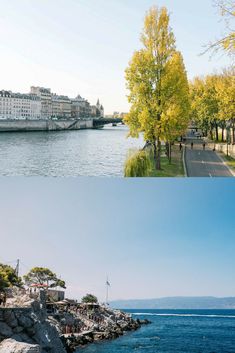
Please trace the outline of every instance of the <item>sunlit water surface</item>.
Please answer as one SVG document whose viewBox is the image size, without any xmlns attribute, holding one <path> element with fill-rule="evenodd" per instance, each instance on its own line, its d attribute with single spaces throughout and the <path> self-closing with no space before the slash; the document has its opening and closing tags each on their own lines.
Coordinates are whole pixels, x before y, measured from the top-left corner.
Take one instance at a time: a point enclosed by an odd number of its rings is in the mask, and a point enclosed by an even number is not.
<svg viewBox="0 0 235 353">
<path fill-rule="evenodd" d="M 129 333 L 117 340 L 99 343 L 90 345 L 83 349 L 80 349 L 76 352 L 91 353 L 184 353 L 235 353 L 235 310 L 141 310 L 136 310 L 131 312 L 136 314 L 133 317 L 143 319 L 147 318 L 152 321 L 152 325 L 144 326 L 139 330 L 133 333 Z"/>
<path fill-rule="evenodd" d="M 124 164 L 129 150 L 142 147 L 144 143 L 142 139 L 135 139 L 127 138 L 128 130 L 126 126 L 118 126 L 116 127 L 106 127 L 100 130 L 61 131 L 57 132 L 38 132 L 16 133 L 0 133 L 0 175 L 9 176 L 60 176 L 64 177 L 71 176 L 98 176 L 123 177 Z"/>
</svg>

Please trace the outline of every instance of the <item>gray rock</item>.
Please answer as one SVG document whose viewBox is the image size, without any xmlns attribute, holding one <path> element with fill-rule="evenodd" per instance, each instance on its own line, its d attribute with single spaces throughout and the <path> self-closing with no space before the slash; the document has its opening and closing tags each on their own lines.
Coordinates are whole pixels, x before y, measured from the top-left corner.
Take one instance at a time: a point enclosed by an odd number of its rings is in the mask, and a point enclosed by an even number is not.
<svg viewBox="0 0 235 353">
<path fill-rule="evenodd" d="M 20 326 L 21 326 L 25 328 L 29 328 L 33 326 L 33 320 L 30 318 L 26 316 L 21 315 L 18 320 Z"/>
<path fill-rule="evenodd" d="M 39 345 L 33 345 L 16 341 L 12 339 L 5 339 L 0 345 L 0 353 L 41 353 L 41 349 L 40 349 Z"/>
<path fill-rule="evenodd" d="M 11 310 L 5 310 L 4 313 L 4 320 L 8 325 L 9 326 L 13 328 L 17 327 L 18 323 L 18 322 L 15 316 L 13 311 Z"/>
<path fill-rule="evenodd" d="M 26 329 L 27 334 L 31 337 L 35 335 L 36 333 L 36 331 L 34 327 L 29 327 L 31 328 Z"/>
<path fill-rule="evenodd" d="M 20 337 L 22 342 L 24 342 L 30 344 L 34 344 L 35 342 L 34 340 L 29 337 L 26 333 L 23 332 L 19 334 Z M 38 343 L 37 341 L 36 343 Z"/>
<path fill-rule="evenodd" d="M 25 329 L 21 326 L 16 326 L 18 327 L 13 328 L 13 333 L 16 334 L 20 333 Z"/>
<path fill-rule="evenodd" d="M 37 323 L 34 327 L 35 333 L 33 337 L 34 341 L 38 343 L 43 349 L 50 349 L 51 347 L 51 342 L 48 334 L 43 325 L 39 323 Z"/>
<path fill-rule="evenodd" d="M 11 339 L 16 341 L 19 342 L 23 342 L 23 341 L 22 337 L 18 334 L 14 334 L 11 338 Z"/>
<path fill-rule="evenodd" d="M 11 328 L 4 322 L 0 322 L 0 335 L 6 338 L 10 338 L 12 336 L 13 332 Z"/>
<path fill-rule="evenodd" d="M 47 321 L 43 323 L 38 323 L 34 326 L 36 334 L 33 337 L 34 341 L 38 343 L 41 347 L 43 350 L 50 351 L 50 353 L 65 353 L 65 350 L 62 343 L 60 339 L 57 331 L 55 327 L 51 326 L 50 322 Z"/>
<path fill-rule="evenodd" d="M 0 321 L 4 321 L 4 310 L 0 308 Z"/>
</svg>

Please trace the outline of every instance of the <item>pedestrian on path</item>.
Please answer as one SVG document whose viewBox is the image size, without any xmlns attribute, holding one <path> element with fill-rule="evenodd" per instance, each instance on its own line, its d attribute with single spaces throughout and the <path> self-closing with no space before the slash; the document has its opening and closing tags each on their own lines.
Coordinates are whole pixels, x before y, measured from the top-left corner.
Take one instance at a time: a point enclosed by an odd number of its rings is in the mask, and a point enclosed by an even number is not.
<svg viewBox="0 0 235 353">
<path fill-rule="evenodd" d="M 204 141 L 203 145 L 203 149 L 205 152 L 206 147 L 206 143 Z"/>
<path fill-rule="evenodd" d="M 191 146 L 192 151 L 193 150 L 194 144 L 192 141 Z"/>
<path fill-rule="evenodd" d="M 182 150 L 182 143 L 181 142 L 179 147 L 181 152 Z"/>
</svg>

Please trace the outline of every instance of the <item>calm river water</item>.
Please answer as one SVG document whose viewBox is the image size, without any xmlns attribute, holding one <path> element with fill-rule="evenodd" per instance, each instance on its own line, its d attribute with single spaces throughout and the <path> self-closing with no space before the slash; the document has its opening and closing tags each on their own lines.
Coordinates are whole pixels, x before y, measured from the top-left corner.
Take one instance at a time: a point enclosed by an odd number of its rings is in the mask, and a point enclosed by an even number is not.
<svg viewBox="0 0 235 353">
<path fill-rule="evenodd" d="M 59 131 L 61 132 L 39 132 L 17 133 L 0 133 L 0 175 L 5 176 L 54 176 L 58 177 L 77 176 L 99 176 L 122 177 L 123 173 L 125 160 L 129 150 L 143 146 L 143 140 L 127 138 L 128 130 L 126 126 L 118 126 L 116 127 L 106 127 L 101 130 Z"/>
</svg>

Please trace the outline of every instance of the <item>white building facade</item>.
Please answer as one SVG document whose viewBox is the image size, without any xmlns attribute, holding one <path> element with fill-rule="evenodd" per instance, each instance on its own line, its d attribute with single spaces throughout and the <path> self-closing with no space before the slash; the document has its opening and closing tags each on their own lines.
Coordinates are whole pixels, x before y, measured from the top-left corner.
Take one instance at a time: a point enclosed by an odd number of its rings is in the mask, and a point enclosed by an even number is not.
<svg viewBox="0 0 235 353">
<path fill-rule="evenodd" d="M 40 119 L 44 120 L 53 119 L 83 119 L 100 118 L 104 117 L 104 109 L 99 100 L 96 105 L 92 106 L 87 100 L 78 95 L 75 99 L 71 99 L 67 96 L 52 94 L 51 89 L 42 87 L 36 87 L 32 86 L 29 94 L 16 93 L 4 90 L 0 91 L 0 119 L 11 120 L 35 120 Z"/>
<path fill-rule="evenodd" d="M 72 99 L 72 117 L 75 119 L 84 119 L 91 118 L 91 107 L 89 102 L 85 99 L 79 95 L 74 99 Z"/>
<path fill-rule="evenodd" d="M 41 101 L 41 118 L 44 119 L 50 119 L 52 115 L 52 96 L 51 89 L 42 87 L 36 87 L 32 86 L 31 89 L 31 94 L 36 95 Z"/>
<path fill-rule="evenodd" d="M 66 96 L 61 96 L 54 94 L 52 97 L 52 118 L 61 119 L 59 118 L 66 119 L 70 119 L 72 116 L 72 101 Z"/>
<path fill-rule="evenodd" d="M 36 95 L 30 94 L 13 93 L 10 91 L 6 91 L 2 90 L 0 93 L 0 119 L 19 120 L 35 120 L 41 118 L 41 100 Z"/>
</svg>

